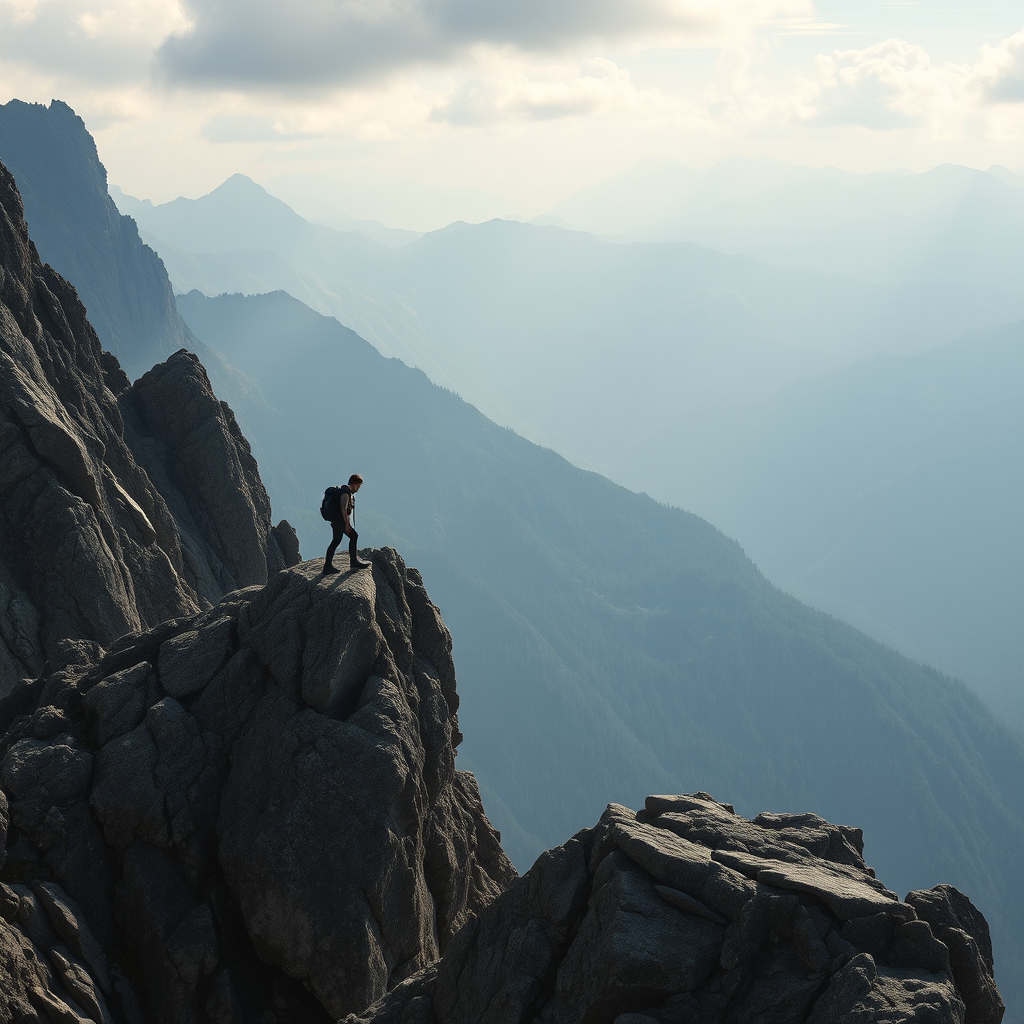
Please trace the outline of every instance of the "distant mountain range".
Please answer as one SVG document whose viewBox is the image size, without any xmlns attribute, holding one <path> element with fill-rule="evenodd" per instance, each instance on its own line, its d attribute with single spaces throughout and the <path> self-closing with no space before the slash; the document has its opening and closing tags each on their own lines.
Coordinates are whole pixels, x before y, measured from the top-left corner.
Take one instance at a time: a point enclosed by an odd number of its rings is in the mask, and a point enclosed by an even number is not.
<svg viewBox="0 0 1024 1024">
<path fill-rule="evenodd" d="M 970 892 L 994 927 L 997 978 L 1011 1007 L 1020 1005 L 1018 978 L 1024 973 L 1024 897 L 1019 882 L 1019 852 L 1024 842 L 1024 745 L 961 684 L 896 654 L 828 615 L 812 611 L 772 586 L 734 543 L 706 522 L 581 470 L 493 422 L 415 370 L 382 356 L 354 333 L 283 293 L 256 296 L 184 297 L 180 306 L 193 331 L 254 383 L 235 411 L 251 440 L 276 511 L 296 524 L 308 558 L 327 538 L 316 512 L 323 488 L 359 468 L 368 482 L 359 497 L 356 521 L 365 542 L 396 542 L 422 573 L 453 634 L 462 701 L 460 766 L 477 770 L 488 811 L 519 864 L 594 818 L 609 798 L 636 805 L 648 792 L 703 789 L 729 795 L 741 810 L 798 809 L 863 826 L 872 838 L 866 856 L 901 891 L 946 880 Z M 92 222 L 84 212 L 64 225 L 70 250 Z M 105 267 L 83 265 L 94 283 L 104 281 Z M 138 242 L 128 239 L 123 257 L 130 260 Z"/>
<path fill-rule="evenodd" d="M 568 227 L 628 241 L 692 242 L 726 252 L 745 254 L 775 265 L 837 274 L 881 284 L 942 281 L 957 285 L 971 284 L 1019 296 L 1024 288 L 1024 177 L 999 166 L 985 171 L 945 164 L 924 173 L 855 174 L 834 168 L 813 169 L 765 159 L 753 160 L 734 157 L 701 172 L 669 160 L 647 160 L 598 185 L 584 189 L 555 206 L 547 217 Z"/>
<path fill-rule="evenodd" d="M 680 458 L 680 470 L 698 496 L 689 506 L 738 538 L 767 575 L 802 599 L 846 619 L 901 650 L 969 680 L 1019 730 L 1024 732 L 1024 545 L 1020 524 L 1024 521 L 1024 322 L 978 333 L 922 354 L 875 357 L 823 377 L 798 382 L 768 402 L 721 424 L 714 449 L 688 451 Z"/>
<path fill-rule="evenodd" d="M 1022 329 L 997 326 L 1024 316 L 1024 297 L 1007 274 L 952 281 L 922 276 L 931 264 L 903 264 L 894 285 L 768 265 L 746 256 L 727 256 L 687 242 L 618 245 L 579 232 L 503 221 L 448 227 L 395 251 L 306 221 L 250 180 L 238 174 L 206 197 L 157 206 L 121 198 L 165 260 L 177 288 L 212 294 L 282 289 L 353 327 L 385 353 L 397 355 L 524 435 L 639 491 L 705 516 L 738 537 L 763 570 L 804 599 L 852 620 L 878 638 L 968 680 L 1017 728 L 1024 729 L 1024 681 L 1018 629 L 1005 627 L 1024 614 L 1018 579 L 1024 558 L 1020 519 L 1024 464 L 1013 447 L 1024 430 Z M 1006 267 L 1014 268 L 1014 214 L 1024 196 L 1013 175 L 948 167 L 926 174 L 858 175 L 734 159 L 711 173 L 651 162 L 580 196 L 560 211 L 581 221 L 634 206 L 636 221 L 686 207 L 693 218 L 747 211 L 739 226 L 799 224 L 870 233 L 883 223 L 907 240 L 920 236 L 901 216 L 930 217 L 932 237 L 958 251 L 949 273 L 986 262 L 985 237 L 1002 238 Z M 907 248 L 880 234 L 875 249 L 844 248 L 872 268 Z M 984 200 L 991 207 L 972 237 L 949 234 Z M 852 359 L 882 354 L 904 357 L 847 367 Z M 999 331 L 1000 345 L 984 344 L 979 331 Z M 807 236 L 804 255 L 827 250 Z M 956 342 L 952 361 L 936 348 Z"/>
</svg>

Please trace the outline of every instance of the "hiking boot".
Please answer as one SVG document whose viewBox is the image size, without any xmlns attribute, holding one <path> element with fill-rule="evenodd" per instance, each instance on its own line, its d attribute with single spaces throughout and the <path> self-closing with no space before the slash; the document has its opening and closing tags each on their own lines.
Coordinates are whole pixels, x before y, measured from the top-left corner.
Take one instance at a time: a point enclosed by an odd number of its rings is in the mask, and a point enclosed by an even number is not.
<svg viewBox="0 0 1024 1024">
<path fill-rule="evenodd" d="M 357 558 L 358 559 L 351 560 L 351 568 L 353 571 L 365 568 L 370 567 L 371 563 L 363 561 Z"/>
<path fill-rule="evenodd" d="M 332 565 L 325 565 L 322 571 L 322 575 L 336 574 L 342 571 L 336 567 Z"/>
</svg>

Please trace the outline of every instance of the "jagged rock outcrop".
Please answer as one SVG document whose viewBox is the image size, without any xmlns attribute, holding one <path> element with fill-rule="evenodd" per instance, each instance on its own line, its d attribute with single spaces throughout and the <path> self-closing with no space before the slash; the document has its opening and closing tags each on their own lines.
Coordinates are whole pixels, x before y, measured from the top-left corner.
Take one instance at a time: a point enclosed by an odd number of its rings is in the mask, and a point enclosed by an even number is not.
<svg viewBox="0 0 1024 1024">
<path fill-rule="evenodd" d="M 28 235 L 14 179 L 0 163 L 0 694 L 62 659 L 61 645 L 70 640 L 93 641 L 105 646 L 126 633 L 200 611 L 231 589 L 266 582 L 269 574 L 298 559 L 297 543 L 288 524 L 271 529 L 269 502 L 247 444 L 228 409 L 215 398 L 197 358 L 181 352 L 131 387 L 114 358 L 103 351 L 73 288 L 51 268 L 42 264 Z"/>
<path fill-rule="evenodd" d="M 160 1024 L 323 1021 L 359 1010 L 437 959 L 461 928 L 516 876 L 483 812 L 474 777 L 455 770 L 455 748 L 460 740 L 450 636 L 418 577 L 391 548 L 368 552 L 373 568 L 324 579 L 311 563 L 280 572 L 267 586 L 232 593 L 211 610 L 124 638 L 105 654 L 81 646 L 66 667 L 0 701 L 0 784 L 10 806 L 2 806 L 7 852 L 0 906 L 0 1021 L 73 1021 L 66 1008 L 97 1023 L 143 1019 Z"/>
<path fill-rule="evenodd" d="M 649 798 L 640 813 L 611 804 L 597 825 L 550 852 L 458 934 L 439 963 L 410 978 L 363 1015 L 350 1015 L 345 1024 L 607 1024 L 846 1024 L 917 1021 L 932 1024 L 999 1024 L 1004 1010 L 994 983 L 987 923 L 966 897 L 948 885 L 910 894 L 903 903 L 865 866 L 860 830 L 832 825 L 814 815 L 764 814 L 750 822 L 705 794 Z"/>
</svg>

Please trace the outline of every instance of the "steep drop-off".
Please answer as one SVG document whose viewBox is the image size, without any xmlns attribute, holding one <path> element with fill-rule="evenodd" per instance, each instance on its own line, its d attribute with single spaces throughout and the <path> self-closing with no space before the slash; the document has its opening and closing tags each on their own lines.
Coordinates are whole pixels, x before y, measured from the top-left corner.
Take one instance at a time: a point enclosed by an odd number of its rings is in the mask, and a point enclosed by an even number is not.
<svg viewBox="0 0 1024 1024">
<path fill-rule="evenodd" d="M 39 258 L 23 220 L 20 197 L 10 174 L 0 163 L 0 693 L 42 672 L 68 639 L 108 644 L 127 632 L 201 610 L 230 589 L 267 581 L 268 573 L 298 560 L 298 545 L 290 526 L 270 527 L 270 503 L 251 455 L 229 409 L 214 397 L 204 370 L 195 357 L 181 351 L 131 386 L 114 358 L 103 352 L 74 289 Z"/>
</svg>

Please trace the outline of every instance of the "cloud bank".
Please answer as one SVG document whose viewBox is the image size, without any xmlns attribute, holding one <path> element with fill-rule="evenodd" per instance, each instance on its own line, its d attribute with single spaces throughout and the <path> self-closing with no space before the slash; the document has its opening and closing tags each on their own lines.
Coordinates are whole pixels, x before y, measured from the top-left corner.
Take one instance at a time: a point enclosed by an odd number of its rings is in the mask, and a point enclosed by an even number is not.
<svg viewBox="0 0 1024 1024">
<path fill-rule="evenodd" d="M 862 36 L 861 26 L 824 21 L 813 0 L 303 0 L 291 5 L 272 0 L 0 0 L 0 99 L 68 100 L 99 133 L 116 182 L 159 179 L 144 195 L 186 188 L 171 178 L 193 175 L 192 191 L 208 190 L 218 173 L 278 174 L 283 164 L 324 169 L 336 161 L 373 163 L 391 174 L 423 173 L 428 153 L 435 180 L 458 179 L 512 195 L 525 179 L 549 180 L 548 192 L 562 193 L 646 156 L 669 156 L 700 165 L 735 151 L 764 152 L 782 159 L 856 167 L 921 166 L 925 160 L 1020 166 L 1024 160 L 1024 33 L 1012 21 L 987 35 L 995 44 L 966 39 L 955 62 L 938 62 L 917 42 L 895 37 L 856 48 L 831 48 Z"/>
<path fill-rule="evenodd" d="M 507 47 L 523 52 L 549 52 L 590 42 L 709 43 L 776 18 L 798 16 L 813 10 L 812 0 L 311 0 L 289 5 L 273 0 L 186 0 L 184 7 L 189 24 L 170 35 L 157 52 L 160 68 L 173 82 L 251 87 L 293 85 L 343 85 L 370 81 L 411 66 L 440 65 L 460 59 L 476 46 Z"/>
</svg>

